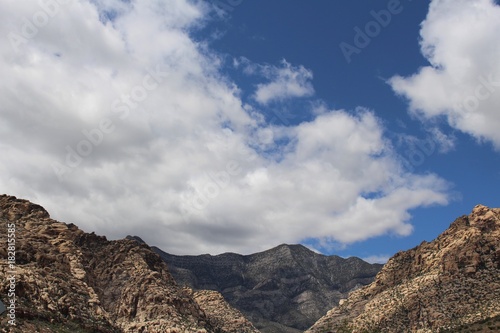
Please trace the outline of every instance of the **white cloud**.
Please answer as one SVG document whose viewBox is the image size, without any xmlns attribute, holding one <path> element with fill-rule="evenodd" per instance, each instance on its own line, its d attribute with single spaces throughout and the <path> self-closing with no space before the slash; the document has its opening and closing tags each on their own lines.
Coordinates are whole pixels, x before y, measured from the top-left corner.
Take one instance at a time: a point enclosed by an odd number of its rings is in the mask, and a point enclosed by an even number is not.
<svg viewBox="0 0 500 333">
<path fill-rule="evenodd" d="M 500 28 L 500 7 L 491 0 L 433 0 L 427 18 L 422 24 L 421 35 L 421 46 L 423 54 L 432 65 L 421 68 L 419 72 L 409 77 L 394 76 L 389 82 L 396 92 L 408 98 L 411 111 L 423 119 L 428 119 L 445 116 L 449 125 L 473 136 L 478 140 L 491 142 L 496 149 L 500 149 L 500 114 L 497 109 L 500 102 L 500 39 L 498 32 Z"/>
<path fill-rule="evenodd" d="M 176 254 L 233 251 L 247 253 L 263 250 L 281 243 L 296 243 L 307 238 L 349 243 L 388 233 L 408 235 L 412 229 L 408 211 L 416 207 L 447 203 L 446 184 L 436 176 L 404 173 L 384 136 L 384 129 L 372 112 L 359 109 L 357 115 L 323 106 L 314 120 L 296 126 L 280 127 L 263 123 L 263 118 L 240 100 L 238 87 L 220 74 L 219 59 L 202 43 L 193 41 L 188 32 L 207 16 L 201 2 L 170 0 L 153 4 L 139 1 L 123 9 L 124 2 L 99 1 L 99 6 L 83 1 L 68 4 L 32 37 L 25 39 L 17 52 L 6 39 L 0 39 L 0 75 L 8 79 L 0 81 L 0 148 L 3 154 L 0 169 L 0 186 L 5 192 L 35 201 L 47 208 L 55 219 L 75 223 L 85 230 L 120 238 L 128 234 L 140 235 L 148 242 Z M 269 95 L 261 95 L 261 101 L 312 94 L 310 71 L 284 63 L 279 69 L 268 69 L 296 88 L 281 91 L 268 84 Z M 0 3 L 1 34 L 22 33 L 23 16 L 30 17 L 40 9 L 36 1 L 23 1 L 11 6 Z M 102 11 L 112 13 L 116 16 L 111 22 Z"/>
<path fill-rule="evenodd" d="M 375 264 L 373 263 L 383 264 L 387 263 L 387 261 L 392 257 L 388 255 L 374 255 L 367 257 L 361 259 L 369 263 Z"/>
<path fill-rule="evenodd" d="M 287 99 L 303 97 L 311 97 L 314 93 L 314 89 L 311 82 L 313 78 L 313 73 L 302 66 L 295 67 L 290 64 L 286 60 L 282 60 L 281 67 L 271 66 L 262 66 L 260 72 L 270 81 L 267 83 L 257 85 L 257 89 L 254 95 L 255 100 L 259 103 L 265 105 L 275 101 L 282 101 Z M 252 72 L 252 67 L 246 66 L 246 72 Z"/>
<path fill-rule="evenodd" d="M 431 127 L 428 131 L 432 136 L 438 147 L 439 152 L 444 153 L 451 151 L 455 148 L 456 141 L 456 137 L 453 135 L 444 133 L 440 128 L 436 127 Z"/>
</svg>

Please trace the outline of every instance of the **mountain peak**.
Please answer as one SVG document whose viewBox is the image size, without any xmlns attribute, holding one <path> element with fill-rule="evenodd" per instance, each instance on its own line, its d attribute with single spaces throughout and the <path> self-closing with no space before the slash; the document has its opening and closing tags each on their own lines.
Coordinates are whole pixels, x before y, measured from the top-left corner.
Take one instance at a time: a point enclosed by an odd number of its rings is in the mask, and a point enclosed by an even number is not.
<svg viewBox="0 0 500 333">
<path fill-rule="evenodd" d="M 292 253 L 313 253 L 318 254 L 301 244 L 288 244 L 284 243 L 268 250 L 262 252 L 274 252 L 287 251 L 291 254 Z"/>
<path fill-rule="evenodd" d="M 457 327 L 474 324 L 500 315 L 500 219 L 500 209 L 476 205 L 470 215 L 457 218 L 448 229 L 431 242 L 424 242 L 411 250 L 399 252 L 390 259 L 377 276 L 373 283 L 352 293 L 340 306 L 331 310 L 306 333 L 314 333 L 349 327 L 353 332 L 382 330 L 389 333 L 410 332 L 437 332 L 445 328 L 455 332 Z"/>
<path fill-rule="evenodd" d="M 196 289 L 211 289 L 221 292 L 231 305 L 243 312 L 253 323 L 256 327 L 264 332 L 284 333 L 302 331 L 310 326 L 321 316 L 341 299 L 346 297 L 348 292 L 371 282 L 382 265 L 372 265 L 361 260 L 343 259 L 337 256 L 323 256 L 299 244 L 281 244 L 268 250 L 249 255 L 225 254 L 214 256 L 176 256 L 155 249 L 166 262 L 176 281 Z"/>
<path fill-rule="evenodd" d="M 499 218 L 500 214 L 500 209 L 492 209 L 486 206 L 482 205 L 476 205 L 473 210 L 470 216 L 470 221 L 471 225 L 476 225 L 489 224 L 500 225 L 500 220 Z"/>
<path fill-rule="evenodd" d="M 18 218 L 26 217 L 49 218 L 50 216 L 48 212 L 41 206 L 37 204 L 31 203 L 30 201 L 22 199 L 18 199 L 17 197 L 4 194 L 0 195 L 0 213 L 0 217 L 5 217 L 10 220 L 20 219 Z"/>
<path fill-rule="evenodd" d="M 139 243 L 140 244 L 146 244 L 146 242 L 140 238 L 141 237 L 128 235 L 124 238 L 130 240 L 133 240 Z"/>
<path fill-rule="evenodd" d="M 143 332 L 159 333 L 168 332 L 244 333 L 259 333 L 237 310 L 228 305 L 218 293 L 195 293 L 191 290 L 177 285 L 170 274 L 164 261 L 146 245 L 142 245 L 128 240 L 108 241 L 105 237 L 86 233 L 74 225 L 62 223 L 49 218 L 49 214 L 41 206 L 11 196 L 0 195 L 0 244 L 7 244 L 8 224 L 14 224 L 16 231 L 16 323 L 8 331 L 13 333 L 34 332 L 91 332 L 98 333 Z M 1 269 L 0 280 L 7 281 L 11 274 L 7 269 Z M 0 316 L 0 327 L 8 327 L 9 316 Z M 7 305 L 7 293 L 5 287 L 0 294 L 1 301 Z M 1 258 L 7 258 L 7 246 L 0 249 Z"/>
</svg>

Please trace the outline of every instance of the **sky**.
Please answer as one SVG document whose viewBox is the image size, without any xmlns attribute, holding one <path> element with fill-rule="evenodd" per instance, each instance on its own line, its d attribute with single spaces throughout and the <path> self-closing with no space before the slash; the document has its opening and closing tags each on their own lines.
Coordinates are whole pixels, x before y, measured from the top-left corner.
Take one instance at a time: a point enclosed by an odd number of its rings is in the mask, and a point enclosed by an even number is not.
<svg viewBox="0 0 500 333">
<path fill-rule="evenodd" d="M 0 191 L 44 205 L 53 218 L 116 240 L 134 234 L 172 254 L 256 253 L 284 243 L 301 244 L 326 255 L 357 256 L 373 262 L 385 262 L 391 255 L 437 237 L 455 218 L 469 213 L 477 203 L 497 208 L 500 173 L 500 6 L 493 0 L 372 1 L 226 0 L 202 1 L 191 0 L 133 1 L 111 0 L 7 0 L 0 3 Z"/>
</svg>

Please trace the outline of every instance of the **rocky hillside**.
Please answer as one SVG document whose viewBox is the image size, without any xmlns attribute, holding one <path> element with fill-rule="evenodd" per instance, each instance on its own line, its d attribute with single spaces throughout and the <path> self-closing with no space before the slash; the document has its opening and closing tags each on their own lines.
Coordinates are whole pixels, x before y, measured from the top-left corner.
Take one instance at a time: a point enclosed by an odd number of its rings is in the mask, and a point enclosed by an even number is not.
<svg viewBox="0 0 500 333">
<path fill-rule="evenodd" d="M 219 291 L 230 304 L 241 311 L 262 333 L 291 333 L 302 332 L 310 326 L 343 298 L 347 296 L 348 292 L 372 282 L 376 274 L 383 265 L 369 264 L 358 258 L 343 259 L 337 256 L 326 256 L 318 254 L 300 245 L 281 245 L 267 251 L 246 256 L 230 253 L 213 256 L 208 255 L 194 256 L 179 256 L 171 255 L 153 247 L 163 258 L 177 282 L 195 289 L 207 289 Z"/>
<path fill-rule="evenodd" d="M 177 285 L 168 271 L 165 262 L 146 245 L 132 240 L 108 241 L 103 237 L 86 233 L 71 224 L 61 223 L 51 219 L 42 207 L 11 196 L 1 195 L 0 200 L 0 258 L 0 298 L 4 304 L 9 304 L 9 291 L 11 287 L 8 278 L 11 274 L 7 259 L 7 237 L 15 225 L 15 262 L 16 326 L 8 325 L 9 318 L 4 315 L 0 318 L 0 332 L 72 332 L 95 332 L 202 333 L 254 333 L 258 332 L 239 312 L 233 309 L 217 293 L 195 293 L 191 290 Z"/>
<path fill-rule="evenodd" d="M 469 216 L 463 216 L 454 221 L 449 228 L 431 243 L 424 242 L 414 249 L 396 254 L 384 267 L 372 284 L 354 292 L 336 308 L 330 311 L 313 326 L 306 333 L 343 332 L 466 332 L 499 331 L 498 317 L 500 313 L 500 210 L 477 205 Z"/>
</svg>

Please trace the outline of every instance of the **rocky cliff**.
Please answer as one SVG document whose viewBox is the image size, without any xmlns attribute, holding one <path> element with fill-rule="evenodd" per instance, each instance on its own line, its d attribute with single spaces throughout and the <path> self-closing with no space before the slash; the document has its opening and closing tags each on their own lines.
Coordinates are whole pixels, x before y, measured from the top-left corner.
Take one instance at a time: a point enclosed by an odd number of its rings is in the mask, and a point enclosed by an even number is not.
<svg viewBox="0 0 500 333">
<path fill-rule="evenodd" d="M 184 256 L 171 255 L 153 247 L 165 261 L 177 282 L 195 289 L 207 289 L 219 291 L 230 304 L 241 311 L 262 333 L 292 333 L 301 332 L 310 326 L 343 298 L 352 290 L 370 283 L 382 266 L 369 264 L 358 258 L 343 259 L 337 256 L 325 256 L 314 252 L 301 245 L 281 245 L 267 251 L 246 256 L 230 253 L 218 255 Z"/>
<path fill-rule="evenodd" d="M 477 205 L 469 216 L 463 216 L 454 221 L 449 228 L 435 240 L 429 243 L 425 242 L 411 250 L 399 253 L 389 260 L 372 284 L 354 292 L 315 324 L 307 333 L 342 332 L 464 332 L 470 329 L 479 332 L 484 328 L 496 332 L 500 313 L 500 210 Z"/>
<path fill-rule="evenodd" d="M 3 194 L 0 198 L 0 282 L 0 298 L 5 305 L 10 302 L 9 290 L 14 286 L 16 297 L 16 326 L 11 326 L 5 313 L 0 319 L 0 332 L 92 332 L 205 333 L 254 333 L 258 332 L 239 312 L 229 306 L 220 295 L 210 292 L 195 293 L 191 290 L 177 285 L 168 271 L 166 264 L 147 245 L 131 240 L 109 241 L 104 237 L 86 233 L 71 224 L 61 223 L 51 219 L 46 211 L 38 205 Z M 15 265 L 10 268 L 7 242 L 7 236 L 11 237 L 15 227 Z M 15 283 L 9 283 L 12 268 L 15 272 Z"/>
</svg>

